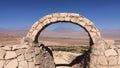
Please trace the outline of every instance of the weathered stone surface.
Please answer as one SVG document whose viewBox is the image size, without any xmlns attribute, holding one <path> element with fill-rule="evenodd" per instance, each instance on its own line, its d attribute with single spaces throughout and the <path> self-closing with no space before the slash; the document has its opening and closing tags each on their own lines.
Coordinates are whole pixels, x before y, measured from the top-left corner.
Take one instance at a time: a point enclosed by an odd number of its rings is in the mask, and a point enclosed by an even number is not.
<svg viewBox="0 0 120 68">
<path fill-rule="evenodd" d="M 95 68 L 97 67 L 93 64 L 90 64 L 90 66 L 91 68 Z"/>
<path fill-rule="evenodd" d="M 36 28 L 36 30 L 38 30 L 42 28 L 42 25 L 38 25 Z"/>
<path fill-rule="evenodd" d="M 98 61 L 100 65 L 108 65 L 108 64 L 107 60 L 105 56 L 99 56 L 97 61 Z"/>
<path fill-rule="evenodd" d="M 70 21 L 70 17 L 65 17 L 66 22 L 67 21 Z"/>
<path fill-rule="evenodd" d="M 108 56 L 114 56 L 118 55 L 116 51 L 113 49 L 109 49 L 105 51 L 105 55 Z"/>
<path fill-rule="evenodd" d="M 40 52 L 40 48 L 39 47 L 35 47 L 35 54 L 39 54 Z"/>
<path fill-rule="evenodd" d="M 78 25 L 79 24 L 84 27 L 85 27 L 85 24 L 87 23 L 80 21 L 79 21 Z"/>
<path fill-rule="evenodd" d="M 90 32 L 92 38 L 94 38 L 96 42 L 96 39 L 93 37 L 96 37 L 96 32 Z M 87 29 L 91 30 L 88 28 L 87 28 Z"/>
<path fill-rule="evenodd" d="M 34 62 L 28 62 L 29 66 L 29 68 L 35 68 L 35 66 Z"/>
<path fill-rule="evenodd" d="M 3 67 L 5 68 L 17 68 L 18 64 L 17 59 L 12 59 L 14 60 L 11 60 L 8 64 Z"/>
<path fill-rule="evenodd" d="M 44 58 L 42 58 L 42 54 L 41 56 L 40 54 L 36 56 L 35 59 L 35 64 L 41 64 L 42 62 L 40 61 L 44 61 Z M 39 60 L 39 61 L 38 62 L 38 60 Z"/>
<path fill-rule="evenodd" d="M 66 19 L 64 17 L 60 17 L 56 19 L 59 21 L 64 21 Z"/>
<path fill-rule="evenodd" d="M 13 51 L 7 51 L 6 54 L 5 59 L 11 59 L 17 57 L 16 53 Z"/>
<path fill-rule="evenodd" d="M 71 22 L 78 23 L 79 23 L 79 20 L 75 18 L 71 18 Z"/>
<path fill-rule="evenodd" d="M 120 49 L 118 49 L 118 53 L 120 56 Z"/>
<path fill-rule="evenodd" d="M 120 66 L 120 53 L 118 56 L 118 63 Z"/>
<path fill-rule="evenodd" d="M 7 46 L 3 47 L 2 48 L 2 49 L 10 51 L 11 49 L 11 47 Z"/>
<path fill-rule="evenodd" d="M 110 67 L 99 65 L 94 68 L 108 68 Z"/>
<path fill-rule="evenodd" d="M 20 54 L 17 58 L 18 61 L 24 61 L 25 59 L 23 53 L 21 56 Z"/>
<path fill-rule="evenodd" d="M 80 17 L 80 15 L 75 13 L 70 13 L 70 16 L 76 17 Z"/>
<path fill-rule="evenodd" d="M 25 55 L 25 59 L 29 60 L 30 59 L 34 57 L 35 57 L 35 52 L 34 47 L 30 47 L 32 48 L 28 48 L 26 51 Z"/>
<path fill-rule="evenodd" d="M 120 66 L 111 66 L 108 68 L 120 68 Z"/>
<path fill-rule="evenodd" d="M 57 21 L 57 18 L 51 18 L 51 20 L 46 23 L 55 22 Z"/>
<path fill-rule="evenodd" d="M 28 64 L 27 61 L 20 61 L 19 64 L 18 68 L 28 68 Z"/>
<path fill-rule="evenodd" d="M 1 50 L 0 48 L 0 59 L 4 59 L 4 58 L 6 51 L 5 50 Z"/>
<path fill-rule="evenodd" d="M 39 25 L 39 21 L 36 21 L 34 25 L 32 25 L 32 28 L 37 28 L 35 27 Z"/>
<path fill-rule="evenodd" d="M 108 58 L 109 64 L 110 65 L 117 65 L 118 60 L 116 59 L 118 59 L 117 56 L 111 56 Z"/>
<path fill-rule="evenodd" d="M 92 26 L 86 26 L 86 28 L 89 32 L 92 28 Z M 94 35 L 92 36 L 96 35 L 96 32 L 93 32 Z"/>
<path fill-rule="evenodd" d="M 6 60 L 0 60 L 0 68 L 3 68 L 5 61 Z"/>
<path fill-rule="evenodd" d="M 19 49 L 15 51 L 16 55 L 20 55 L 25 53 L 26 51 L 26 49 Z"/>
<path fill-rule="evenodd" d="M 91 61 L 92 64 L 96 64 L 97 62 L 98 56 L 91 56 L 92 60 Z"/>
<path fill-rule="evenodd" d="M 13 50 L 24 49 L 26 49 L 30 46 L 26 45 L 22 45 L 20 44 L 18 45 L 14 45 L 12 49 Z"/>
<path fill-rule="evenodd" d="M 51 16 L 55 17 L 59 17 L 61 15 L 59 13 L 55 13 Z"/>
<path fill-rule="evenodd" d="M 65 13 L 59 13 L 60 15 L 60 17 L 66 17 L 68 15 Z"/>
<path fill-rule="evenodd" d="M 47 15 L 43 18 L 49 18 L 53 17 L 52 13 L 51 15 Z M 41 19 L 40 18 L 40 20 L 41 20 Z"/>
</svg>

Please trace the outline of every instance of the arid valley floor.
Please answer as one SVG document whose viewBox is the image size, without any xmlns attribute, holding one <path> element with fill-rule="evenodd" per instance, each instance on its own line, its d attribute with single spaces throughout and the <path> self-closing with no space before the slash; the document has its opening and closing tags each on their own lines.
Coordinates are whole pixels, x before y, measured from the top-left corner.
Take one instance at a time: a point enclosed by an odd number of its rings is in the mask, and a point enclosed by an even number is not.
<svg viewBox="0 0 120 68">
<path fill-rule="evenodd" d="M 42 43 L 46 45 L 47 46 L 89 46 L 89 38 L 88 34 L 84 31 L 76 31 L 72 29 L 67 29 L 67 31 L 62 30 L 62 31 L 60 30 L 64 28 L 57 28 L 54 30 L 46 30 L 42 31 L 42 32 L 39 37 L 39 43 Z M 8 45 L 20 43 L 20 41 L 27 33 L 28 29 L 24 28 L 26 29 L 21 28 L 23 29 L 0 29 L 0 44 L 4 45 L 8 44 Z M 57 64 L 69 64 L 72 60 L 73 59 L 77 56 L 81 54 L 79 53 L 74 53 L 68 52 L 56 51 L 58 52 L 53 52 L 56 65 Z M 120 30 L 103 30 L 105 31 L 101 31 L 101 33 L 104 39 L 106 39 L 107 42 L 114 43 L 117 45 L 120 45 Z M 69 67 L 56 67 L 59 68 L 71 68 Z"/>
</svg>

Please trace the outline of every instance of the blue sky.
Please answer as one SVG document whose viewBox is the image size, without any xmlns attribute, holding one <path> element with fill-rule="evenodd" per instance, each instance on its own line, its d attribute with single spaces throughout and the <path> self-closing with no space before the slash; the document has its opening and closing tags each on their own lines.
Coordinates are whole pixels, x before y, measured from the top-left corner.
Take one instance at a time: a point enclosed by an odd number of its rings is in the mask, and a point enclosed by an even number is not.
<svg viewBox="0 0 120 68">
<path fill-rule="evenodd" d="M 11 27 L 31 27 L 33 23 L 42 17 L 48 14 L 50 14 L 56 12 L 69 12 L 78 13 L 84 16 L 92 21 L 98 27 L 96 28 L 103 29 L 120 29 L 120 0 L 0 0 L 0 27 L 8 28 Z M 57 24 L 57 26 L 50 26 L 50 28 L 55 28 L 53 27 L 61 26 L 66 27 L 66 26 L 74 28 L 76 26 L 69 24 Z"/>
</svg>

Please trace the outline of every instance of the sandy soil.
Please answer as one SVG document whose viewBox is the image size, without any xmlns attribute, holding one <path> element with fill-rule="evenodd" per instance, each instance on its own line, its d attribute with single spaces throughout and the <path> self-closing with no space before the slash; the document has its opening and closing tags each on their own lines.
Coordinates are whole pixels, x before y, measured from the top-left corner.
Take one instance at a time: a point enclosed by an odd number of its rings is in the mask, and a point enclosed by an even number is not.
<svg viewBox="0 0 120 68">
<path fill-rule="evenodd" d="M 53 52 L 55 64 L 69 64 L 73 61 L 72 60 L 76 58 L 76 56 L 79 56 L 80 54 L 68 52 L 64 52 L 61 51 L 57 52 Z M 72 67 L 64 66 L 58 66 L 55 68 L 70 68 Z"/>
</svg>

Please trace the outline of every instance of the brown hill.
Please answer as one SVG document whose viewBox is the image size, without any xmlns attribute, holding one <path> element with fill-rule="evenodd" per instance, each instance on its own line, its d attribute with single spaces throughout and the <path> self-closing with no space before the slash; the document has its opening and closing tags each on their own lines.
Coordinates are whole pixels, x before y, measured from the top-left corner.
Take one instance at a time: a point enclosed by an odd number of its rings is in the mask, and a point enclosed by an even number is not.
<svg viewBox="0 0 120 68">
<path fill-rule="evenodd" d="M 60 43 L 65 42 L 65 44 L 68 40 L 69 41 L 68 43 L 71 43 L 72 45 L 71 41 L 73 42 L 74 39 L 74 42 L 79 44 L 80 41 L 84 43 L 86 43 L 86 39 L 88 44 L 89 40 L 87 39 L 89 38 L 87 34 L 84 30 L 75 30 L 71 28 L 66 28 L 60 27 L 58 28 L 57 28 L 53 30 L 48 30 L 46 29 L 42 31 L 39 37 L 40 39 L 38 40 L 44 41 L 51 42 L 55 41 L 53 42 L 57 41 L 57 44 L 59 40 Z M 19 40 L 26 35 L 29 29 L 30 28 L 11 28 L 7 29 L 3 28 L 0 28 L 0 42 L 13 41 Z M 120 41 L 120 29 L 108 30 L 103 29 L 105 30 L 100 30 L 101 33 L 103 38 L 112 39 L 118 42 L 116 43 L 119 43 Z"/>
</svg>

